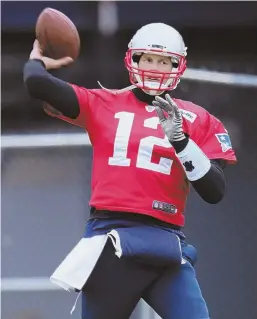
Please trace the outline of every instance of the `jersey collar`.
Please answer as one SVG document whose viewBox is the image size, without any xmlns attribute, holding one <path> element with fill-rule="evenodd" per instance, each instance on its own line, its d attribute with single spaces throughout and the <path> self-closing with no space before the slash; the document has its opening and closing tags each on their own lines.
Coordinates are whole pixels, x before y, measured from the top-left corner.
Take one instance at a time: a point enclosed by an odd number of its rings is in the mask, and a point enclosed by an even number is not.
<svg viewBox="0 0 257 319">
<path fill-rule="evenodd" d="M 133 89 L 132 91 L 136 98 L 142 102 L 147 103 L 145 104 L 151 105 L 155 98 L 155 96 L 152 96 L 147 94 L 142 90 L 138 88 Z M 164 92 L 160 95 L 159 96 L 163 98 L 165 98 L 165 94 L 169 93 L 170 92 L 166 91 Z"/>
</svg>

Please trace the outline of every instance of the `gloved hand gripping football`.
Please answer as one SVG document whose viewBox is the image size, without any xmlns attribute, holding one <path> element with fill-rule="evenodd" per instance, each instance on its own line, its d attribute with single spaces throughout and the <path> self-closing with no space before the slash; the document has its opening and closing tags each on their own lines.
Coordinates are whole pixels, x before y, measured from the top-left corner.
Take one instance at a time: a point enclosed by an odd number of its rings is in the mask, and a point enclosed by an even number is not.
<svg viewBox="0 0 257 319">
<path fill-rule="evenodd" d="M 164 132 L 168 138 L 171 144 L 174 142 L 177 142 L 182 140 L 186 138 L 185 134 L 184 134 L 182 125 L 183 121 L 182 115 L 181 114 L 176 104 L 172 99 L 169 94 L 166 94 L 164 99 L 158 96 L 155 97 L 155 101 L 151 102 L 155 108 L 160 120 L 160 123 L 162 127 Z M 168 117 L 165 116 L 164 111 L 168 114 Z"/>
</svg>

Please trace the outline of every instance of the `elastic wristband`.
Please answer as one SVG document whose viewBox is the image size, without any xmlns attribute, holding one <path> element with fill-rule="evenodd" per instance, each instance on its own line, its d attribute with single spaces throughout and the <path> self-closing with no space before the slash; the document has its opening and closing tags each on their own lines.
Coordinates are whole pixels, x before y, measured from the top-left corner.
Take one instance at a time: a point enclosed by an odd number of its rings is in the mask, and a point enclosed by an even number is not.
<svg viewBox="0 0 257 319">
<path fill-rule="evenodd" d="M 201 149 L 199 148 L 197 144 L 190 139 L 187 145 L 184 150 L 176 154 L 182 165 L 189 181 L 195 181 L 199 179 L 205 175 L 209 170 L 211 166 L 211 162 Z"/>
</svg>

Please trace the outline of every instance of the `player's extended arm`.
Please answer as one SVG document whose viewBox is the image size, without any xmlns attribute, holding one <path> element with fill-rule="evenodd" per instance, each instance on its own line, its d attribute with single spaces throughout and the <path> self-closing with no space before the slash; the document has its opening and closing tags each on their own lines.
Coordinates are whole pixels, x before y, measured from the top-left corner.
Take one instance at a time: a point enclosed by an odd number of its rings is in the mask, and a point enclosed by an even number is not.
<svg viewBox="0 0 257 319">
<path fill-rule="evenodd" d="M 225 191 L 225 178 L 223 173 L 224 163 L 218 160 L 214 161 L 215 160 L 210 161 L 208 157 L 204 153 L 183 131 L 182 124 L 182 116 L 177 106 L 167 93 L 165 100 L 158 96 L 157 95 L 153 104 L 160 119 L 160 123 L 164 131 L 175 150 L 178 158 L 182 164 L 188 179 L 196 191 L 201 197 L 205 201 L 211 204 L 216 204 L 223 198 Z M 168 112 L 168 117 L 166 117 L 163 111 Z"/>
<path fill-rule="evenodd" d="M 71 85 L 51 75 L 47 70 L 50 69 L 56 69 L 68 64 L 72 61 L 67 58 L 56 60 L 42 56 L 40 49 L 38 46 L 38 42 L 35 41 L 33 49 L 30 55 L 30 59 L 27 61 L 24 67 L 23 74 L 24 82 L 30 95 L 35 98 L 46 102 L 62 113 L 65 116 L 74 119 L 78 117 L 80 111 L 79 104 L 76 94 Z"/>
</svg>

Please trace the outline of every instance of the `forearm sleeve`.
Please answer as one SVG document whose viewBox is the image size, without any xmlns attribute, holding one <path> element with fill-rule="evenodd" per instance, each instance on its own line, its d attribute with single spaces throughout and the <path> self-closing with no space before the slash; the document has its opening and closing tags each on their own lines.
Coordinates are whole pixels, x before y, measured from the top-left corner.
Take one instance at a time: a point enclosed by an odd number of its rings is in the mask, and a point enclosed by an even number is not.
<svg viewBox="0 0 257 319">
<path fill-rule="evenodd" d="M 57 78 L 52 75 L 46 70 L 44 65 L 41 60 L 28 60 L 24 67 L 23 76 L 25 85 L 30 95 L 36 99 L 44 101 L 48 103 L 57 110 L 67 117 L 74 119 L 78 117 L 80 111 L 79 104 L 76 94 L 71 85 L 64 81 Z"/>
<path fill-rule="evenodd" d="M 211 204 L 215 204 L 219 202 L 223 197 L 225 193 L 226 184 L 224 175 L 223 170 L 219 162 L 220 161 L 211 160 L 211 166 L 209 170 L 204 176 L 197 180 L 191 182 L 192 185 L 201 198 L 206 202 Z"/>
</svg>

